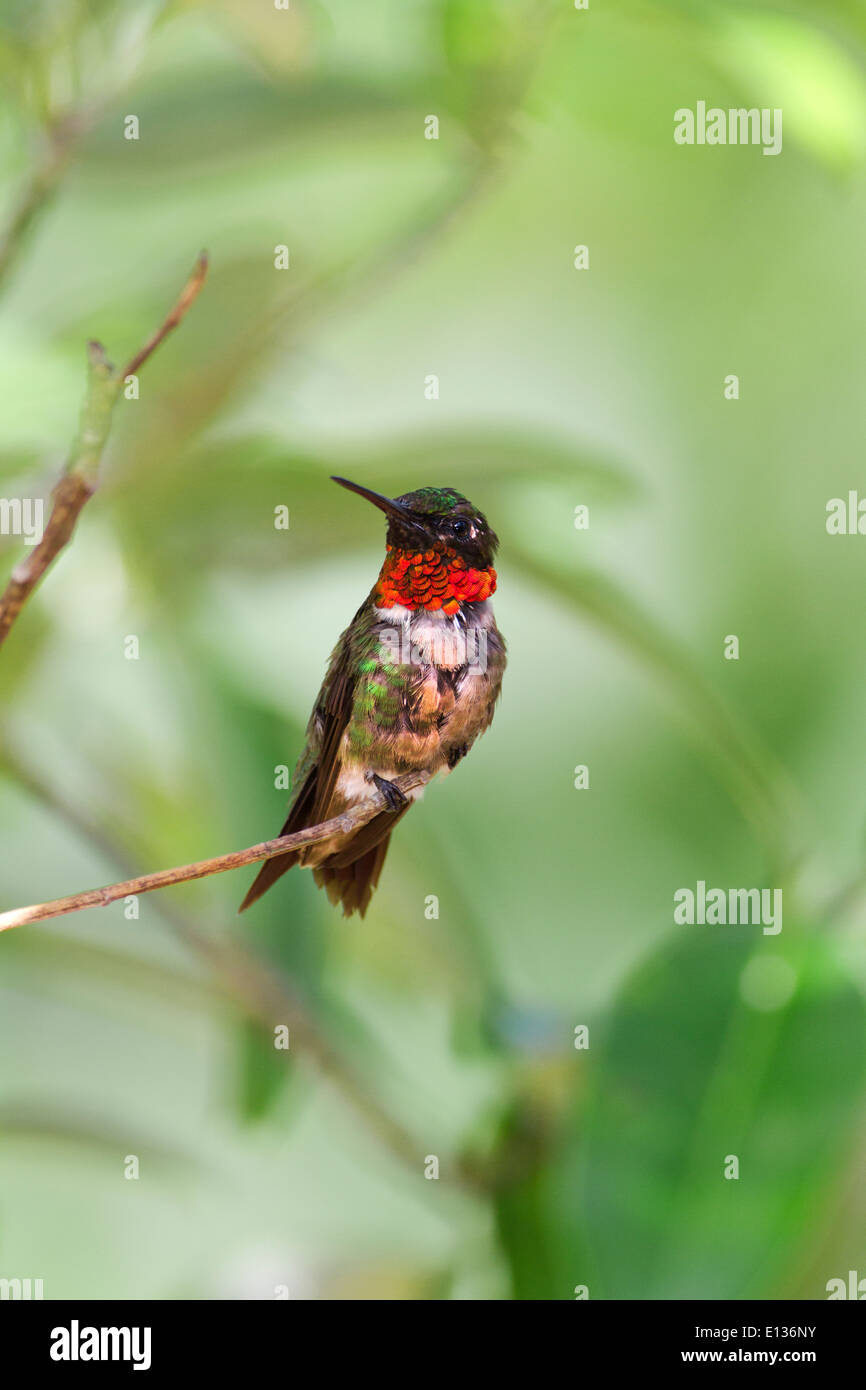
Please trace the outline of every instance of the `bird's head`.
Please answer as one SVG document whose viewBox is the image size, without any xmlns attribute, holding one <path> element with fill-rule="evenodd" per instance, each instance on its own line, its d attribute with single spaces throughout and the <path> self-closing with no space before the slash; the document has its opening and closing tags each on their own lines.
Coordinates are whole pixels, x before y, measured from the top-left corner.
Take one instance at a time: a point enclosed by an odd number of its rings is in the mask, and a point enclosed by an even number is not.
<svg viewBox="0 0 866 1390">
<path fill-rule="evenodd" d="M 423 487 L 392 499 L 343 478 L 333 477 L 333 481 L 365 498 L 384 513 L 388 520 L 386 540 L 389 547 L 398 552 L 430 552 L 458 557 L 469 567 L 484 570 L 491 566 L 498 543 L 498 538 L 479 509 L 451 487 Z"/>
</svg>

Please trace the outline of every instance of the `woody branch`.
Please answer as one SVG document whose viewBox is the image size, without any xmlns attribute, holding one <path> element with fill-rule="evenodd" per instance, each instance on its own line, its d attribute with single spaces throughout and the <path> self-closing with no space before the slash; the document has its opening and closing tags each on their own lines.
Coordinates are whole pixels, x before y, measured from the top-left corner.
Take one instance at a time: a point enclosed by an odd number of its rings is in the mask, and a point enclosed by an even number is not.
<svg viewBox="0 0 866 1390">
<path fill-rule="evenodd" d="M 79 424 L 64 474 L 54 490 L 52 510 L 41 540 L 13 570 L 5 590 L 0 598 L 0 646 L 6 638 L 25 604 L 52 563 L 70 540 L 81 511 L 97 488 L 99 468 L 110 430 L 114 408 L 126 379 L 135 374 L 182 319 L 203 285 L 207 270 L 207 257 L 203 252 L 174 306 L 157 331 L 122 370 L 116 370 L 107 360 L 103 346 L 94 340 L 88 343 L 88 383 Z"/>
<path fill-rule="evenodd" d="M 221 873 L 275 857 L 322 841 L 337 833 L 346 834 L 363 826 L 389 806 L 382 794 L 371 789 L 370 798 L 350 808 L 341 815 L 314 826 L 233 852 L 205 860 L 156 872 L 102 887 L 84 891 L 62 898 L 0 913 L 0 931 L 98 906 L 104 906 L 127 896 L 139 895 L 159 889 Z M 396 779 L 394 785 L 406 794 L 424 785 L 428 778 L 427 772 L 413 772 Z"/>
</svg>

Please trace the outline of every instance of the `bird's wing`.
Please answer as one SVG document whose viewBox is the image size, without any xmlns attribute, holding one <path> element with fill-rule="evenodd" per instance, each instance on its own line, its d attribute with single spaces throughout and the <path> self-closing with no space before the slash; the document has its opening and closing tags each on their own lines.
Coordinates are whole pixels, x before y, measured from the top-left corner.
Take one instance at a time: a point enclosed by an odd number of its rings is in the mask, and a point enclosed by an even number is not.
<svg viewBox="0 0 866 1390">
<path fill-rule="evenodd" d="M 327 818 L 340 768 L 340 750 L 344 733 L 351 717 L 358 675 L 358 634 L 356 626 L 364 609 L 361 609 L 352 624 L 342 635 L 331 657 L 327 674 L 314 709 L 308 733 L 308 746 L 315 760 L 312 770 L 315 777 L 310 817 L 304 824 L 316 824 Z"/>
<path fill-rule="evenodd" d="M 296 789 L 286 821 L 280 832 L 282 836 L 319 823 L 327 818 L 340 767 L 339 750 L 352 711 L 357 671 L 356 647 L 358 643 L 357 624 L 364 611 L 362 607 L 352 624 L 342 635 L 331 657 L 327 674 L 320 691 L 308 726 L 305 752 L 296 770 L 294 780 Z M 298 862 L 299 851 L 292 851 L 265 861 L 238 910 L 243 911 L 259 898 L 273 883 Z"/>
</svg>

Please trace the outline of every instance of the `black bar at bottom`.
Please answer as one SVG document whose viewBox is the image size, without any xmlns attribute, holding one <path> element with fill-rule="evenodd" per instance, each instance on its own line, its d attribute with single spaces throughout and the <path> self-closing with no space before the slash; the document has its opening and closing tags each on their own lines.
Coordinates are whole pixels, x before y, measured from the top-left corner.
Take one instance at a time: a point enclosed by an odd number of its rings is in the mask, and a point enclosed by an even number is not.
<svg viewBox="0 0 866 1390">
<path fill-rule="evenodd" d="M 386 1321 L 366 1302 L 363 1322 L 344 1302 L 138 1302 L 4 1301 L 0 1303 L 0 1341 L 5 1366 L 14 1365 L 19 1382 L 33 1370 L 54 1377 L 98 1377 L 102 1371 L 159 1378 L 166 1373 L 258 1374 L 271 1367 L 277 1374 L 310 1376 L 310 1357 L 321 1357 L 320 1369 L 332 1372 L 340 1351 L 357 1367 L 389 1361 L 400 1348 L 404 1374 L 429 1377 L 438 1360 L 446 1376 L 475 1363 L 489 1371 L 501 1354 L 513 1355 L 516 1334 L 527 1353 L 532 1345 L 524 1340 L 540 1332 L 544 1339 L 564 1333 L 576 1369 L 594 1364 L 600 1370 L 655 1369 L 754 1366 L 777 1367 L 806 1366 L 825 1375 L 857 1363 L 866 1325 L 861 1312 L 840 1302 L 575 1302 L 557 1313 L 553 1307 L 508 1315 L 507 1324 L 499 1324 L 496 1304 L 457 1307 L 454 1324 L 428 1312 L 422 1319 L 389 1304 Z M 461 1338 L 457 1345 L 447 1336 L 452 1329 Z"/>
</svg>

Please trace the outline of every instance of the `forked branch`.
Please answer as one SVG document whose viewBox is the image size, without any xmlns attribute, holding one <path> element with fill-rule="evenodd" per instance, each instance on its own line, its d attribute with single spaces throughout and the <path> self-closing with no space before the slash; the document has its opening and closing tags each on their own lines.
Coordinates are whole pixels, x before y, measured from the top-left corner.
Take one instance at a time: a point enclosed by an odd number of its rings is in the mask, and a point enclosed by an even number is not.
<svg viewBox="0 0 866 1390">
<path fill-rule="evenodd" d="M 122 371 L 115 370 L 107 360 L 104 349 L 98 341 L 88 343 L 88 384 L 78 429 L 64 474 L 54 490 L 52 511 L 40 541 L 13 570 L 5 590 L 0 598 L 0 646 L 4 641 L 26 602 L 56 557 L 69 542 L 81 511 L 96 489 L 100 463 L 108 437 L 114 408 L 127 376 L 135 374 L 166 337 L 179 323 L 198 294 L 207 273 L 207 257 L 203 252 L 174 306 L 158 330 Z"/>
</svg>

